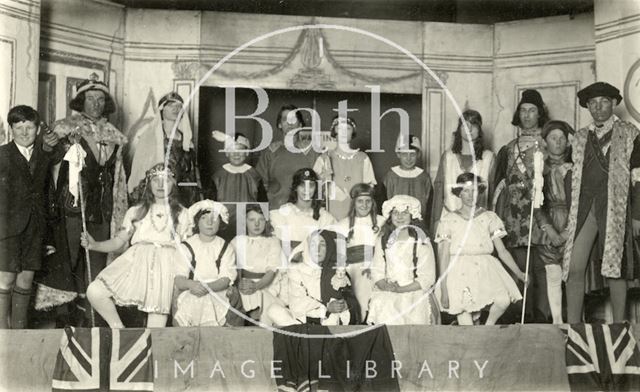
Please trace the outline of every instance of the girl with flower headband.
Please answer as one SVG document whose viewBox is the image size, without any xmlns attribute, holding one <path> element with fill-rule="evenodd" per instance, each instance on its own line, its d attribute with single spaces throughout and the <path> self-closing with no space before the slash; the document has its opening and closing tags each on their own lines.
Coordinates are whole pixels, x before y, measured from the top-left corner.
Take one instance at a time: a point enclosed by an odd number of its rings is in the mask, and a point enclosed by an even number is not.
<svg viewBox="0 0 640 392">
<path fill-rule="evenodd" d="M 344 118 L 336 116 L 333 120 L 331 127 L 331 135 L 337 142 L 336 148 L 326 152 L 317 159 L 314 165 L 314 169 L 324 183 L 328 183 L 321 192 L 327 201 L 327 209 L 338 221 L 348 216 L 351 200 L 349 192 L 356 183 L 377 184 L 371 162 L 367 154 L 361 151 L 351 149 L 351 144 L 356 135 L 356 124 L 354 120 L 348 117 Z"/>
<path fill-rule="evenodd" d="M 249 155 L 248 151 L 251 147 L 249 139 L 241 133 L 237 132 L 235 136 L 235 140 L 226 134 L 219 131 L 213 131 L 213 138 L 218 141 L 225 143 L 225 146 L 231 146 L 232 151 L 225 152 L 228 162 L 215 171 L 211 179 L 213 186 L 211 193 L 215 195 L 214 199 L 222 203 L 229 202 L 258 202 L 258 193 L 263 194 L 260 176 L 256 170 L 250 165 L 246 161 Z M 236 234 L 236 205 L 232 204 L 226 204 L 229 214 L 229 223 L 226 228 L 218 234 L 227 240 L 231 240 Z"/>
<path fill-rule="evenodd" d="M 420 201 L 421 211 L 423 215 L 430 211 L 432 191 L 432 183 L 428 172 L 417 166 L 417 164 L 422 147 L 419 138 L 413 135 L 409 135 L 407 140 L 401 132 L 396 143 L 396 154 L 399 160 L 399 165 L 391 167 L 385 176 L 384 183 L 387 199 L 391 198 L 396 195 L 408 195 L 413 197 Z"/>
<path fill-rule="evenodd" d="M 112 328 L 122 328 L 123 324 L 115 308 L 115 304 L 122 306 L 137 306 L 139 310 L 147 313 L 147 327 L 165 327 L 170 311 L 174 277 L 176 273 L 176 262 L 179 258 L 175 243 L 185 238 L 189 230 L 189 225 L 187 211 L 178 202 L 173 171 L 162 164 L 158 164 L 147 171 L 142 201 L 127 211 L 120 231 L 111 239 L 104 241 L 97 241 L 89 234 L 83 234 L 81 238 L 82 246 L 96 252 L 113 252 L 123 249 L 127 250 L 105 268 L 88 287 L 87 296 L 91 304 Z"/>
<path fill-rule="evenodd" d="M 405 195 L 398 195 L 382 203 L 383 216 L 387 220 L 382 229 L 381 235 L 376 242 L 371 270 L 371 278 L 375 285 L 369 306 L 368 324 L 404 325 L 409 324 L 434 324 L 438 315 L 436 309 L 432 309 L 430 295 L 428 291 L 435 281 L 435 260 L 430 240 L 421 228 L 421 208 L 420 201 L 413 197 Z"/>
<path fill-rule="evenodd" d="M 336 224 L 336 231 L 340 232 L 347 240 L 347 272 L 351 278 L 354 291 L 360 305 L 363 320 L 366 314 L 374 283 L 371 280 L 369 267 L 373 259 L 374 248 L 385 220 L 383 216 L 377 214 L 378 209 L 375 199 L 374 189 L 370 184 L 360 183 L 353 186 L 350 192 L 351 202 L 348 215 Z"/>
<path fill-rule="evenodd" d="M 501 239 L 507 235 L 503 222 L 495 213 L 475 206 L 478 195 L 487 190 L 481 178 L 471 173 L 462 173 L 451 191 L 462 200 L 462 207 L 455 211 L 444 214 L 438 226 L 435 242 L 439 244 L 438 249 L 442 280 L 440 285 L 441 305 L 444 311 L 457 317 L 459 325 L 472 325 L 479 319 L 480 311 L 489 306 L 489 315 L 486 321 L 486 325 L 494 325 L 510 304 L 523 299 L 516 284 L 501 264 L 500 259 L 520 280 L 524 281 L 524 274 L 518 267 L 510 254 L 506 249 Z M 495 248 L 500 260 L 491 255 Z"/>
<path fill-rule="evenodd" d="M 189 221 L 193 226 L 194 235 L 185 241 L 181 250 L 182 255 L 177 266 L 178 272 L 175 280 L 177 291 L 176 309 L 174 317 L 179 326 L 206 326 L 243 325 L 243 322 L 231 308 L 241 309 L 240 298 L 236 289 L 232 286 L 237 277 L 235 254 L 234 248 L 226 241 L 217 234 L 221 226 L 229 222 L 229 212 L 223 204 L 209 200 L 202 200 L 190 207 L 188 211 Z"/>
</svg>

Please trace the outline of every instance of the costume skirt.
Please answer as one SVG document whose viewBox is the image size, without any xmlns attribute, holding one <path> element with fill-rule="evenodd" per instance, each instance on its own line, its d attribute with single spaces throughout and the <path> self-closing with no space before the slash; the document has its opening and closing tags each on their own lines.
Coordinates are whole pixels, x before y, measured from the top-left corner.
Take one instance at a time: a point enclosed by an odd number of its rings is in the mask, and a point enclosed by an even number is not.
<svg viewBox="0 0 640 392">
<path fill-rule="evenodd" d="M 187 290 L 179 295 L 177 302 L 177 310 L 175 314 L 175 318 L 179 325 L 184 327 L 189 326 L 225 326 L 227 314 L 230 306 L 226 290 L 212 293 L 210 292 L 198 298 Z"/>
<path fill-rule="evenodd" d="M 373 324 L 400 325 L 428 325 L 432 323 L 432 314 L 430 302 L 430 294 L 426 291 L 420 290 L 404 293 L 396 293 L 374 289 L 369 304 L 369 314 L 366 323 Z"/>
<path fill-rule="evenodd" d="M 105 268 L 97 277 L 111 293 L 116 304 L 122 306 L 137 306 L 139 310 L 150 313 L 170 314 L 174 279 L 176 272 L 175 261 L 178 257 L 176 249 L 170 246 L 160 246 L 148 243 L 139 243 L 134 245 Z"/>
<path fill-rule="evenodd" d="M 446 276 L 449 307 L 446 312 L 454 315 L 464 312 L 476 312 L 493 303 L 496 298 L 507 296 L 511 302 L 515 302 L 523 298 L 515 282 L 504 268 L 498 259 L 490 255 L 479 254 L 481 255 L 461 255 L 454 263 Z"/>
</svg>

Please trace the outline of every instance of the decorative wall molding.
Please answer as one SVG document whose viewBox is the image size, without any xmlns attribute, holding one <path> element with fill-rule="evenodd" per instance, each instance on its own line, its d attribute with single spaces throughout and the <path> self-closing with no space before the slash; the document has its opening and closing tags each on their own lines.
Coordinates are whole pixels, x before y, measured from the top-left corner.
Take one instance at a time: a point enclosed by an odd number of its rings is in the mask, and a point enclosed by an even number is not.
<svg viewBox="0 0 640 392">
<path fill-rule="evenodd" d="M 110 68 L 110 63 L 109 59 L 103 59 L 69 52 L 50 49 L 45 47 L 40 47 L 40 56 L 41 60 L 51 62 L 72 65 L 92 69 L 101 70 L 104 75 L 104 82 L 109 84 Z"/>
<path fill-rule="evenodd" d="M 595 42 L 600 43 L 619 38 L 633 34 L 640 33 L 640 14 L 635 14 L 609 22 L 595 25 Z"/>
<path fill-rule="evenodd" d="M 39 2 L 31 1 L 22 1 L 10 0 L 6 1 L 0 2 L 0 13 L 16 19 L 22 20 L 34 23 L 40 23 L 40 6 Z"/>
<path fill-rule="evenodd" d="M 41 25 L 41 40 L 44 42 L 48 41 L 52 43 L 57 43 L 88 50 L 104 52 L 106 56 L 113 54 L 121 56 L 124 56 L 124 38 L 116 35 L 112 36 L 94 32 L 71 26 L 66 26 L 54 23 L 43 22 Z"/>
<path fill-rule="evenodd" d="M 565 48 L 546 50 L 527 51 L 496 55 L 494 64 L 496 68 L 511 68 L 537 66 L 544 66 L 564 64 L 573 64 L 583 62 L 591 62 L 595 61 L 595 45 L 589 45 L 570 48 Z"/>
<path fill-rule="evenodd" d="M 10 87 L 8 97 L 9 95 L 9 107 L 7 110 L 13 106 L 15 101 L 16 70 L 16 48 L 17 44 L 15 38 L 3 36 L 0 36 L 0 45 L 7 46 L 9 49 L 11 54 L 10 55 L 9 81 Z M 3 71 L 6 72 L 6 69 Z"/>
</svg>

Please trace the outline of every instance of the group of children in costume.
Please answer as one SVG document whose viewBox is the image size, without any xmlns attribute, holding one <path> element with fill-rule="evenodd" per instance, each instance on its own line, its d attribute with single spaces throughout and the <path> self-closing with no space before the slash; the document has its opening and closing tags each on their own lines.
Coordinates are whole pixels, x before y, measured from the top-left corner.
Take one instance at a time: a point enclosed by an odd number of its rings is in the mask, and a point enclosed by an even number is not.
<svg viewBox="0 0 640 392">
<path fill-rule="evenodd" d="M 318 157 L 314 168 L 301 168 L 292 175 L 288 202 L 269 212 L 256 202 L 261 178 L 246 161 L 251 143 L 240 133 L 230 144 L 234 150 L 226 153 L 229 161 L 212 176 L 218 201 L 202 200 L 185 209 L 177 197 L 176 174 L 162 163 L 151 167 L 143 180 L 141 202 L 128 209 L 117 235 L 100 242 L 83 232 L 80 244 L 91 252 L 123 252 L 88 285 L 87 296 L 92 306 L 112 328 L 124 327 L 115 306 L 134 306 L 147 314 L 147 327 L 163 327 L 173 314 L 173 325 L 188 326 L 242 325 L 242 313 L 265 324 L 280 326 L 308 322 L 327 324 L 381 323 L 392 324 L 437 324 L 440 310 L 456 316 L 460 325 L 477 323 L 479 312 L 489 306 L 488 325 L 496 322 L 509 305 L 523 298 L 514 280 L 501 263 L 519 280 L 524 280 L 524 273 L 517 266 L 501 240 L 506 234 L 503 223 L 495 213 L 475 206 L 486 190 L 486 178 L 461 170 L 447 190 L 457 201 L 444 203 L 458 208 L 443 210 L 433 237 L 428 236 L 424 223 L 432 183 L 427 173 L 416 165 L 421 146 L 417 137 L 399 138 L 396 151 L 401 165 L 392 167 L 383 180 L 388 194 L 379 216 L 374 193 L 375 178 L 368 156 L 345 148 L 356 133 L 353 119 L 335 119 L 331 129 L 339 147 Z M 559 165 L 550 165 L 546 173 L 550 184 L 545 190 L 554 201 L 551 207 L 540 211 L 540 221 L 554 229 L 548 231 L 548 265 L 560 264 L 554 231 L 562 231 L 563 220 L 556 207 L 564 199 L 558 184 L 568 169 L 559 159 L 565 151 L 554 152 Z M 27 245 L 2 232 L 2 250 L 14 252 L 2 260 L 27 260 Z M 18 136 L 22 123 L 37 125 L 37 118 L 8 116 L 17 148 L 34 148 Z M 219 234 L 240 215 L 235 205 L 223 203 L 247 202 L 245 228 L 233 228 L 230 241 Z M 334 181 L 337 198 L 330 199 L 326 210 L 323 204 L 323 181 Z M 13 163 L 1 164 L 0 180 L 8 185 L 17 174 L 7 170 Z M 545 137 L 568 136 L 557 124 L 548 128 Z M 32 160 L 15 154 L 21 165 Z M 437 264 L 431 240 L 438 245 Z M 549 267 L 549 274 L 557 275 L 557 268 Z M 441 285 L 434 287 L 438 275 L 442 277 Z M 0 301 L 7 301 L 3 286 Z M 467 127 L 475 126 L 464 117 Z M 38 224 L 34 218 L 27 225 Z"/>
</svg>

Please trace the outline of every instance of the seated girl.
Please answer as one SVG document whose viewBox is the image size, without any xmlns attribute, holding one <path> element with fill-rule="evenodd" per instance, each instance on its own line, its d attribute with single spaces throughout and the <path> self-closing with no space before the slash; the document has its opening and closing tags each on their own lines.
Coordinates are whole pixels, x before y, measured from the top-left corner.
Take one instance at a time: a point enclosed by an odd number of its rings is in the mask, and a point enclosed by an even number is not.
<svg viewBox="0 0 640 392">
<path fill-rule="evenodd" d="M 221 326 L 230 324 L 229 318 L 233 318 L 233 311 L 230 299 L 233 303 L 236 298 L 232 285 L 236 278 L 235 253 L 233 247 L 228 245 L 226 241 L 217 235 L 220 228 L 221 222 L 227 223 L 229 216 L 227 209 L 223 204 L 209 200 L 201 200 L 189 208 L 189 219 L 194 225 L 194 235 L 183 243 L 181 255 L 178 260 L 179 265 L 175 283 L 177 289 L 182 292 L 178 294 L 176 310 L 174 317 L 179 326 Z"/>
<path fill-rule="evenodd" d="M 374 196 L 374 188 L 370 184 L 360 183 L 353 186 L 350 192 L 351 203 L 347 217 L 336 223 L 336 230 L 347 238 L 347 271 L 352 281 L 354 291 L 360 305 L 362 319 L 365 318 L 373 287 L 370 275 L 370 268 L 373 258 L 375 245 L 385 218 L 377 214 L 378 209 Z"/>
<path fill-rule="evenodd" d="M 276 326 L 285 326 L 304 323 L 328 325 L 347 324 L 360 324 L 360 312 L 358 303 L 344 278 L 344 268 L 337 268 L 337 257 L 346 258 L 346 254 L 338 255 L 336 243 L 339 236 L 336 232 L 325 230 L 312 233 L 309 238 L 294 250 L 288 269 L 289 291 L 289 306 L 285 307 L 281 304 L 274 304 L 268 310 L 269 315 Z"/>
<path fill-rule="evenodd" d="M 436 310 L 432 311 L 430 290 L 435 281 L 435 260 L 430 240 L 420 226 L 421 204 L 416 198 L 406 195 L 397 195 L 382 204 L 383 215 L 386 220 L 379 238 L 376 243 L 371 270 L 371 277 L 375 285 L 369 305 L 368 324 L 402 325 L 411 324 L 432 324 L 437 317 Z"/>
<path fill-rule="evenodd" d="M 158 164 L 146 172 L 141 189 L 144 189 L 141 203 L 126 211 L 121 231 L 111 240 L 97 242 L 88 233 L 82 234 L 81 245 L 90 250 L 100 252 L 113 252 L 125 248 L 130 242 L 132 246 L 99 273 L 95 280 L 88 286 L 87 296 L 92 306 L 105 320 L 111 328 L 120 328 L 124 327 L 114 304 L 122 306 L 137 306 L 139 310 L 147 313 L 147 327 L 165 327 L 170 312 L 172 293 L 178 255 L 176 246 L 189 231 L 187 212 L 178 202 L 173 171 L 162 164 Z"/>
<path fill-rule="evenodd" d="M 281 287 L 281 276 L 277 273 L 284 259 L 279 240 L 271 234 L 271 229 L 259 204 L 247 205 L 246 214 L 246 223 L 247 235 L 238 236 L 231 241 L 235 250 L 239 276 L 239 289 L 241 296 L 243 308 L 253 320 L 259 320 L 268 325 L 271 323 L 264 310 L 276 302 L 283 302 L 278 298 Z"/>
<path fill-rule="evenodd" d="M 518 267 L 512 257 L 506 249 L 501 239 L 507 235 L 503 223 L 495 213 L 476 206 L 479 194 L 486 190 L 481 178 L 471 173 L 464 173 L 457 177 L 457 184 L 453 188 L 453 194 L 461 199 L 462 205 L 457 211 L 445 213 L 440 221 L 435 241 L 438 245 L 440 265 L 440 270 L 443 277 L 440 287 L 442 308 L 448 313 L 457 316 L 459 325 L 473 325 L 483 308 L 490 306 L 486 325 L 494 325 L 510 304 L 522 298 L 517 286 L 498 259 L 492 256 L 494 247 L 502 261 L 519 279 L 524 281 L 524 274 Z"/>
</svg>

